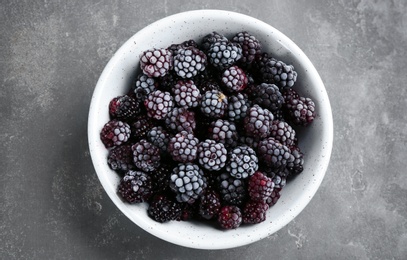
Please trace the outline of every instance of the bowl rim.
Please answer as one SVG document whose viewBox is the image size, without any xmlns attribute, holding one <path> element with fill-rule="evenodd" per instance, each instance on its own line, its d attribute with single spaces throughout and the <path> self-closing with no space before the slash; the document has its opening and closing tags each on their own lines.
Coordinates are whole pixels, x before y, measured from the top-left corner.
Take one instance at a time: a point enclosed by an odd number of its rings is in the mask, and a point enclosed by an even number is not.
<svg viewBox="0 0 407 260">
<path fill-rule="evenodd" d="M 97 175 L 105 191 L 110 198 L 120 211 L 141 228 L 153 235 L 171 243 L 187 247 L 199 249 L 224 249 L 242 246 L 258 241 L 276 232 L 285 226 L 297 216 L 306 207 L 313 197 L 321 184 L 327 170 L 332 151 L 333 141 L 333 123 L 331 107 L 325 87 L 317 71 L 314 66 L 302 50 L 290 39 L 274 27 L 256 18 L 244 14 L 231 11 L 211 9 L 204 9 L 202 10 L 194 10 L 177 13 L 160 19 L 148 25 L 137 32 L 126 41 L 113 55 L 103 70 L 98 80 L 93 93 L 90 105 L 88 119 L 88 141 L 89 149 L 93 165 Z M 243 238 L 232 242 L 225 241 L 225 244 L 219 245 L 200 243 L 195 243 L 191 240 L 183 239 L 176 241 L 170 236 L 161 230 L 150 226 L 143 218 L 135 219 L 128 213 L 123 202 L 118 197 L 115 190 L 110 189 L 108 181 L 102 173 L 106 170 L 107 164 L 102 166 L 99 162 L 96 150 L 100 148 L 100 139 L 98 134 L 100 130 L 95 122 L 97 121 L 97 109 L 103 90 L 103 84 L 117 65 L 121 60 L 121 55 L 126 48 L 138 37 L 149 30 L 153 29 L 162 24 L 168 23 L 174 20 L 186 19 L 191 16 L 210 17 L 214 15 L 219 17 L 226 16 L 240 19 L 255 23 L 260 26 L 266 27 L 281 39 L 281 44 L 287 44 L 287 47 L 293 52 L 301 55 L 301 61 L 305 63 L 309 71 L 315 76 L 315 80 L 321 88 L 319 94 L 325 99 L 324 104 L 325 130 L 324 137 L 326 142 L 324 155 L 325 155 L 324 161 L 321 165 L 319 178 L 315 180 L 314 185 L 307 192 L 305 201 L 295 201 L 296 206 L 290 209 L 290 214 L 280 221 L 280 225 L 272 230 L 266 230 L 260 235 L 249 239 Z"/>
</svg>

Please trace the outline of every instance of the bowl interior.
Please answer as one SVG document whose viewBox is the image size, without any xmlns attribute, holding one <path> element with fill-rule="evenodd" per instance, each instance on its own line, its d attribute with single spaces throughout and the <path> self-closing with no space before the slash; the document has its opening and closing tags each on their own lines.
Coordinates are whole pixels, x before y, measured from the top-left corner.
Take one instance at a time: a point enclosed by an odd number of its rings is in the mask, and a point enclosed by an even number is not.
<svg viewBox="0 0 407 260">
<path fill-rule="evenodd" d="M 233 12 L 214 10 L 199 10 L 186 12 L 170 16 L 156 22 L 144 28 L 129 39 L 115 54 L 105 68 L 95 88 L 90 107 L 88 127 L 88 134 L 90 151 L 93 163 L 98 176 L 106 192 L 115 204 L 129 219 L 148 232 L 164 240 L 187 247 L 205 249 L 219 249 L 230 248 L 244 245 L 257 241 L 274 233 L 296 217 L 309 202 L 318 188 L 325 174 L 329 161 L 332 147 L 333 131 L 331 108 L 325 88 L 315 68 L 303 52 L 289 39 L 270 25 L 251 17 Z M 224 231 L 205 224 L 194 222 L 173 222 L 162 224 L 155 222 L 148 217 L 146 211 L 147 207 L 145 203 L 134 205 L 125 204 L 117 194 L 117 187 L 120 179 L 118 175 L 108 167 L 106 160 L 108 152 L 100 140 L 99 133 L 105 123 L 109 121 L 108 106 L 111 99 L 117 96 L 125 94 L 139 71 L 139 55 L 144 51 L 153 47 L 167 47 L 171 44 L 178 43 L 191 39 L 199 40 L 204 36 L 212 31 L 216 31 L 229 37 L 240 31 L 248 31 L 260 40 L 264 51 L 270 52 L 274 57 L 294 66 L 298 74 L 297 82 L 295 88 L 303 95 L 311 97 L 315 102 L 318 115 L 311 126 L 300 131 L 299 146 L 305 154 L 304 171 L 286 186 L 278 203 L 268 210 L 266 221 L 255 225 L 244 225 L 235 230 Z"/>
</svg>

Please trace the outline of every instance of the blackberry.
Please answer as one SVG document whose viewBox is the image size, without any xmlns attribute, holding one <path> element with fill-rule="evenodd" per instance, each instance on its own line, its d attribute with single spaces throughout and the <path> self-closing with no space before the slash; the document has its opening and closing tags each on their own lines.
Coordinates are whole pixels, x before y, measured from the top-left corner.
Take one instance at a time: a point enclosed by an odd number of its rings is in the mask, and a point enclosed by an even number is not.
<svg viewBox="0 0 407 260">
<path fill-rule="evenodd" d="M 156 90 L 157 88 L 158 83 L 156 79 L 145 74 L 139 74 L 133 88 L 132 94 L 140 101 L 143 102 L 146 97 L 152 92 Z"/>
<path fill-rule="evenodd" d="M 241 91 L 245 89 L 248 83 L 248 79 L 245 73 L 242 69 L 237 66 L 232 66 L 230 67 L 225 69 L 222 74 L 221 80 L 227 91 L 232 93 Z"/>
<path fill-rule="evenodd" d="M 121 196 L 125 200 L 130 203 L 140 203 L 149 199 L 152 194 L 151 190 L 152 188 L 151 178 L 145 172 L 141 171 L 135 171 L 129 170 L 121 180 L 119 186 L 118 191 Z"/>
<path fill-rule="evenodd" d="M 215 80 L 211 79 L 206 79 L 208 80 L 204 80 L 198 85 L 197 85 L 201 92 L 201 93 L 205 93 L 212 90 L 221 91 L 221 87 L 219 85 Z"/>
<path fill-rule="evenodd" d="M 162 91 L 169 92 L 171 93 L 174 86 L 179 80 L 182 80 L 173 70 L 161 77 L 155 79 L 158 83 L 157 89 L 161 90 Z"/>
<path fill-rule="evenodd" d="M 274 118 L 273 114 L 268 110 L 263 108 L 256 104 L 249 109 L 249 110 L 244 120 L 244 128 L 246 135 L 260 139 L 264 138 L 269 136 L 270 132 L 270 125 Z"/>
<path fill-rule="evenodd" d="M 207 63 L 207 58 L 204 52 L 195 47 L 190 46 L 184 49 L 179 49 L 176 56 L 174 56 L 174 70 L 179 77 L 183 78 L 187 78 L 189 79 L 197 75 L 201 71 L 205 70 Z"/>
<path fill-rule="evenodd" d="M 192 39 L 189 40 L 185 41 L 181 43 L 175 44 L 170 45 L 167 49 L 171 51 L 174 57 L 178 54 L 180 50 L 190 47 L 193 47 L 198 48 L 198 45 L 196 41 Z"/>
<path fill-rule="evenodd" d="M 173 200 L 171 198 L 164 194 L 158 194 L 153 197 L 153 198 L 150 204 L 149 205 L 147 212 L 149 217 L 158 222 L 162 223 L 179 219 L 181 215 L 182 209 L 180 204 Z"/>
<path fill-rule="evenodd" d="M 119 96 L 112 99 L 109 104 L 109 113 L 111 118 L 114 119 L 124 120 L 125 121 L 130 119 L 133 118 L 140 113 L 140 103 L 135 99 L 127 95 L 122 95 L 124 96 Z"/>
<path fill-rule="evenodd" d="M 248 188 L 248 192 L 251 200 L 264 202 L 271 194 L 273 190 L 274 186 L 274 184 L 271 178 L 259 171 L 256 171 L 249 179 Z"/>
<path fill-rule="evenodd" d="M 266 202 L 262 201 L 255 201 L 251 200 L 247 202 L 243 208 L 242 218 L 242 222 L 246 224 L 255 224 L 260 223 L 266 220 L 266 215 L 268 208 L 269 210 L 269 206 Z"/>
<path fill-rule="evenodd" d="M 170 139 L 170 136 L 168 132 L 161 126 L 156 126 L 152 128 L 151 128 L 149 132 L 147 134 L 147 140 L 152 144 L 157 147 L 162 151 L 167 151 L 167 147 Z"/>
<path fill-rule="evenodd" d="M 223 202 L 227 204 L 240 205 L 242 205 L 246 200 L 248 195 L 247 192 L 247 184 L 244 180 L 235 178 L 228 173 L 223 173 L 218 176 L 218 182 L 220 195 Z"/>
<path fill-rule="evenodd" d="M 235 94 L 237 95 L 232 95 L 228 97 L 228 109 L 227 107 L 228 115 L 227 113 L 229 121 L 235 121 L 233 122 L 239 121 L 245 117 L 246 117 L 248 111 L 250 106 L 250 103 L 246 94 L 240 93 Z"/>
<path fill-rule="evenodd" d="M 171 175 L 174 165 L 171 164 L 166 162 L 164 162 L 160 164 L 160 165 L 156 170 L 149 172 L 152 182 L 152 190 L 155 192 L 160 192 L 167 191 L 169 188 L 170 175 Z"/>
<path fill-rule="evenodd" d="M 200 197 L 199 204 L 199 215 L 205 219 L 210 220 L 208 219 L 212 219 L 217 216 L 220 210 L 221 206 L 220 196 L 219 195 L 216 191 L 212 190 L 208 190 Z"/>
<path fill-rule="evenodd" d="M 147 133 L 154 127 L 156 123 L 149 117 L 146 115 L 140 115 L 136 121 L 132 122 L 130 126 L 131 130 L 131 134 L 132 140 L 139 141 L 139 140 L 147 138 Z"/>
<path fill-rule="evenodd" d="M 181 213 L 180 217 L 176 220 L 181 221 L 187 221 L 195 218 L 198 217 L 199 211 L 199 204 L 200 203 L 196 202 L 192 204 L 185 203 L 181 203 Z"/>
<path fill-rule="evenodd" d="M 228 152 L 229 159 L 226 167 L 226 171 L 232 176 L 239 179 L 243 179 L 247 178 L 255 173 L 258 169 L 258 159 L 254 150 L 247 146 L 239 146 Z"/>
<path fill-rule="evenodd" d="M 242 49 L 239 44 L 230 42 L 221 41 L 217 41 L 211 44 L 207 53 L 208 60 L 211 65 L 219 70 L 223 70 L 235 64 L 242 56 Z"/>
<path fill-rule="evenodd" d="M 266 200 L 267 205 L 270 207 L 276 204 L 279 199 L 281 195 L 280 194 L 280 190 L 276 189 L 274 189 L 271 194 Z"/>
<path fill-rule="evenodd" d="M 297 98 L 299 99 L 292 98 L 285 102 L 285 109 L 286 109 L 288 113 L 289 119 L 293 124 L 301 126 L 307 126 L 312 123 L 316 115 L 315 112 L 315 104 L 310 98 L 302 97 Z"/>
<path fill-rule="evenodd" d="M 242 49 L 242 57 L 240 61 L 243 64 L 248 65 L 246 64 L 251 64 L 255 59 L 256 55 L 262 54 L 261 53 L 261 45 L 258 39 L 257 39 L 252 35 L 245 31 L 238 33 L 233 37 L 231 41 L 240 44 L 240 45 Z"/>
<path fill-rule="evenodd" d="M 273 58 L 269 58 L 265 60 L 263 65 L 260 69 L 260 74 L 261 72 L 263 82 L 275 84 L 281 89 L 288 88 L 292 87 L 296 81 L 297 77 L 297 73 L 292 65 L 286 65 L 283 61 L 279 61 Z"/>
<path fill-rule="evenodd" d="M 197 156 L 197 149 L 199 141 L 194 135 L 185 131 L 181 131 L 171 138 L 168 147 L 168 151 L 174 160 L 178 162 L 191 162 L 195 160 Z"/>
<path fill-rule="evenodd" d="M 171 51 L 164 49 L 159 49 L 153 48 L 155 49 L 148 50 L 142 53 L 140 57 L 140 64 L 141 68 L 145 74 L 151 77 L 161 77 L 168 73 L 172 69 L 173 65 L 173 57 Z"/>
<path fill-rule="evenodd" d="M 165 92 L 158 90 L 151 92 L 147 97 L 144 102 L 144 104 L 146 108 L 148 116 L 149 116 L 158 120 L 164 119 L 165 117 L 173 108 L 174 107 L 173 98 L 169 92 Z"/>
<path fill-rule="evenodd" d="M 143 139 L 138 142 L 134 144 L 133 144 L 131 148 L 133 152 L 133 158 L 135 166 L 140 169 L 149 172 L 154 171 L 160 164 L 160 158 L 161 160 L 160 152 L 159 148 L 155 146 L 151 143 Z"/>
<path fill-rule="evenodd" d="M 287 182 L 287 176 L 289 172 L 286 169 L 282 171 L 274 171 L 269 169 L 262 171 L 270 178 L 271 178 L 274 184 L 274 191 L 281 191 L 286 184 Z"/>
<path fill-rule="evenodd" d="M 292 145 L 294 146 L 290 146 L 291 154 L 293 155 L 294 159 L 293 161 L 288 163 L 287 166 L 288 171 L 292 174 L 295 175 L 301 173 L 303 170 L 304 158 L 304 154 L 303 154 L 298 146 Z"/>
<path fill-rule="evenodd" d="M 114 147 L 109 151 L 107 163 L 112 170 L 119 171 L 123 171 L 134 170 L 135 166 L 133 162 L 133 158 L 132 154 L 131 145 L 124 145 L 120 146 Z"/>
<path fill-rule="evenodd" d="M 182 132 L 180 131 L 185 131 L 192 134 L 196 128 L 195 112 L 191 111 L 186 108 L 181 108 L 175 107 L 167 116 L 165 119 L 165 123 L 168 129 L 169 129 L 175 133 Z"/>
<path fill-rule="evenodd" d="M 279 89 L 276 85 L 272 84 L 264 83 L 262 83 L 258 85 L 251 85 L 249 88 L 249 93 L 250 98 L 253 102 L 253 103 L 257 104 L 262 107 L 267 109 L 271 112 L 277 111 L 281 109 L 284 103 L 284 98 Z"/>
<path fill-rule="evenodd" d="M 204 178 L 203 171 L 196 164 L 190 163 L 181 163 L 173 169 L 170 179 L 170 188 L 176 193 L 176 197 L 177 201 L 181 202 L 185 202 L 190 204 L 194 203 L 203 192 L 207 186 L 205 176 Z"/>
<path fill-rule="evenodd" d="M 270 129 L 270 137 L 274 138 L 284 145 L 288 146 L 294 145 L 296 134 L 295 130 L 286 122 L 277 120 L 273 120 Z"/>
<path fill-rule="evenodd" d="M 127 142 L 130 136 L 131 130 L 130 131 L 130 126 L 126 123 L 119 120 L 114 119 L 109 121 L 109 122 L 105 124 L 100 133 L 100 137 L 102 142 L 105 146 L 106 148 L 110 148 L 114 146 L 118 146 L 123 144 Z"/>
<path fill-rule="evenodd" d="M 284 169 L 289 161 L 290 161 L 292 156 L 290 151 L 288 147 L 282 144 L 278 141 L 272 137 L 269 137 L 259 142 L 257 154 L 260 162 L 261 163 L 268 167 L 272 170 L 280 171 Z"/>
<path fill-rule="evenodd" d="M 204 93 L 200 105 L 200 109 L 203 114 L 208 117 L 213 118 L 219 118 L 223 117 L 226 111 L 228 105 L 228 101 L 227 96 L 226 96 L 220 91 L 216 90 L 212 90 Z"/>
<path fill-rule="evenodd" d="M 225 165 L 227 160 L 227 151 L 225 147 L 222 143 L 218 143 L 213 140 L 207 139 L 200 143 L 198 147 L 198 157 L 200 165 L 207 170 L 212 171 L 218 171 L 222 169 Z"/>
<path fill-rule="evenodd" d="M 226 229 L 235 229 L 239 227 L 241 225 L 242 221 L 242 214 L 240 208 L 236 206 L 230 205 L 226 205 L 221 208 L 218 217 L 218 222 L 221 228 Z"/>
<path fill-rule="evenodd" d="M 182 81 L 178 81 L 173 88 L 172 91 L 174 95 L 174 99 L 178 106 L 183 107 L 190 108 L 197 107 L 199 104 L 201 100 L 201 94 L 199 90 L 192 80 L 184 80 Z"/>
<path fill-rule="evenodd" d="M 291 100 L 295 99 L 299 99 L 300 97 L 300 95 L 292 88 L 285 88 L 287 89 L 283 89 L 282 94 L 285 101 L 285 103 L 290 103 L 291 101 Z"/>
<path fill-rule="evenodd" d="M 209 139 L 213 139 L 217 142 L 223 143 L 227 149 L 233 147 L 237 146 L 238 137 L 239 139 L 238 134 L 236 126 L 234 123 L 227 120 L 221 119 L 217 119 L 217 120 L 212 122 L 208 130 L 209 135 Z"/>
<path fill-rule="evenodd" d="M 211 45 L 216 42 L 227 42 L 229 41 L 225 36 L 221 34 L 216 32 L 212 32 L 212 33 L 206 35 L 202 38 L 201 47 L 203 51 L 207 52 L 210 48 Z"/>
</svg>

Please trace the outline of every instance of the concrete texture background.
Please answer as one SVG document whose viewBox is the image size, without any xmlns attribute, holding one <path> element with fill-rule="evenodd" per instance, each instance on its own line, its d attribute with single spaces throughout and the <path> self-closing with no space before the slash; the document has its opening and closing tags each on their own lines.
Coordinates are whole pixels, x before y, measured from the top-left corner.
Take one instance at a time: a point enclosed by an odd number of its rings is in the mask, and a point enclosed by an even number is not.
<svg viewBox="0 0 407 260">
<path fill-rule="evenodd" d="M 386 1 L 316 1 L 248 1 L 244 0 L 202 1 L 60 1 L 9 1 L 3 0 L 0 4 L 0 144 L 0 259 L 407 259 L 407 112 L 407 72 L 407 2 L 402 0 Z M 92 165 L 87 144 L 87 117 L 91 96 L 98 77 L 111 56 L 130 36 L 153 21 L 178 12 L 202 8 L 230 10 L 250 15 L 271 24 L 296 42 L 314 63 L 326 86 L 332 104 L 334 121 L 334 147 L 330 165 L 321 187 L 309 205 L 295 220 L 275 234 L 261 241 L 241 248 L 217 251 L 203 251 L 179 247 L 157 239 L 131 223 L 113 204 L 102 189 Z"/>
</svg>

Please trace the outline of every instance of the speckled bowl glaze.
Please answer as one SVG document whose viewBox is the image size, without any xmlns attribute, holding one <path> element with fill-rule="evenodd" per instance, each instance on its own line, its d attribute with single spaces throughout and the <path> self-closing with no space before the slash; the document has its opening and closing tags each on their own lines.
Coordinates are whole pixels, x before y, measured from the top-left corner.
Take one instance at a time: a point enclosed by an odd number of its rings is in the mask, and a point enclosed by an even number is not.
<svg viewBox="0 0 407 260">
<path fill-rule="evenodd" d="M 300 213 L 310 201 L 321 184 L 329 163 L 333 140 L 333 123 L 330 103 L 322 80 L 311 62 L 295 43 L 273 27 L 257 19 L 241 14 L 233 12 L 216 10 L 199 10 L 180 13 L 162 19 L 149 25 L 132 36 L 114 55 L 106 66 L 97 83 L 91 102 L 88 125 L 88 134 L 91 157 L 98 177 L 106 192 L 117 207 L 132 221 L 140 227 L 155 236 L 172 243 L 187 247 L 202 249 L 224 249 L 246 245 L 264 238 L 274 233 L 286 225 Z M 316 104 L 318 114 L 312 125 L 300 132 L 300 146 L 305 154 L 305 160 L 304 171 L 285 187 L 278 203 L 268 210 L 266 221 L 255 225 L 244 225 L 234 230 L 221 230 L 207 224 L 196 222 L 179 222 L 175 221 L 163 224 L 158 223 L 147 217 L 147 203 L 132 205 L 123 202 L 116 192 L 120 179 L 118 175 L 107 166 L 107 159 L 108 152 L 100 140 L 99 133 L 105 123 L 109 121 L 108 106 L 109 102 L 112 98 L 126 93 L 139 70 L 139 55 L 144 51 L 153 47 L 164 47 L 190 39 L 198 40 L 212 31 L 216 31 L 229 37 L 240 31 L 248 31 L 257 37 L 260 41 L 264 50 L 272 53 L 274 57 L 294 66 L 298 74 L 298 78 L 295 88 L 303 95 L 311 97 Z"/>
</svg>

